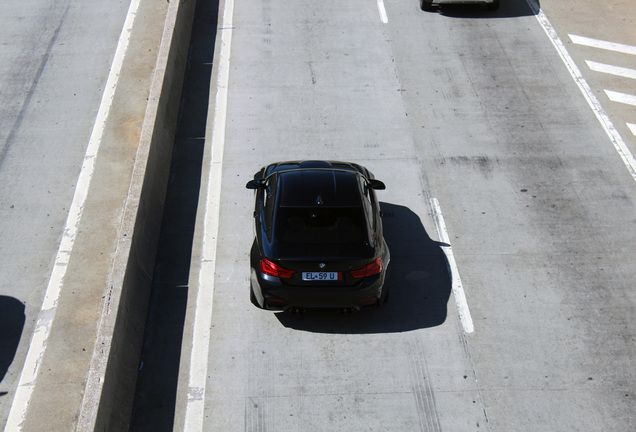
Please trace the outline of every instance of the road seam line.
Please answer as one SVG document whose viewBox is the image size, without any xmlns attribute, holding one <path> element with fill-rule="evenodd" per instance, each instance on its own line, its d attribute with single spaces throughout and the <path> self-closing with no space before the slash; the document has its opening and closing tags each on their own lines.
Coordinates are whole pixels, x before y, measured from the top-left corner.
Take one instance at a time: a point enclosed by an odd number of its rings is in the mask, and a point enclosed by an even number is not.
<svg viewBox="0 0 636 432">
<path fill-rule="evenodd" d="M 225 139 L 231 44 L 233 31 L 232 27 L 234 0 L 226 0 L 223 13 L 223 20 L 218 30 L 221 50 L 218 59 L 218 73 L 216 86 L 215 108 L 209 112 L 213 116 L 212 136 L 206 131 L 206 147 L 211 146 L 212 159 L 207 182 L 205 204 L 205 215 L 203 225 L 201 263 L 198 278 L 198 286 L 195 309 L 185 418 L 184 431 L 201 431 L 203 427 L 209 348 L 215 280 L 217 242 L 219 230 L 220 204 L 223 158 Z"/>
<path fill-rule="evenodd" d="M 21 431 L 44 355 L 56 312 L 61 289 L 75 241 L 91 181 L 94 173 L 96 159 L 101 143 L 105 127 L 129 42 L 135 17 L 141 0 L 132 0 L 119 39 L 91 135 L 77 182 L 75 191 L 45 295 L 25 360 L 16 391 L 5 427 L 7 431 Z"/>
<path fill-rule="evenodd" d="M 472 333 L 474 330 L 474 326 L 459 273 L 450 242 L 449 237 L 438 200 L 431 197 L 430 202 L 433 212 L 433 216 L 442 245 L 442 249 L 446 255 L 452 280 L 452 290 L 455 300 L 457 310 L 465 333 Z"/>
</svg>

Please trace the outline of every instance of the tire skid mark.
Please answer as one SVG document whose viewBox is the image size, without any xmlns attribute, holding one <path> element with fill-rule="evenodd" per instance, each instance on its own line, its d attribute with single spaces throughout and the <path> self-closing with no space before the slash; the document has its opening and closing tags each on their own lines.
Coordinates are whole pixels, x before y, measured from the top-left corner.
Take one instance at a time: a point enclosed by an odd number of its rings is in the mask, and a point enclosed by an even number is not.
<svg viewBox="0 0 636 432">
<path fill-rule="evenodd" d="M 266 420 L 264 398 L 247 397 L 245 401 L 245 432 L 266 432 Z"/>
<path fill-rule="evenodd" d="M 263 356 L 267 353 L 258 345 L 246 348 L 249 352 L 247 392 L 245 399 L 245 412 L 244 416 L 245 432 L 265 432 L 268 430 L 267 425 L 267 418 L 266 401 L 268 397 L 267 389 L 271 388 L 269 368 L 259 366 L 264 364 Z M 261 373 L 266 373 L 268 376 L 262 378 Z M 261 332 L 257 328 L 256 332 Z M 257 337 L 258 341 L 262 337 Z"/>
<path fill-rule="evenodd" d="M 462 331 L 458 331 L 458 335 L 459 341 L 464 351 L 465 359 L 470 368 L 469 373 L 470 377 L 474 380 L 475 385 L 475 389 L 477 392 L 479 405 L 483 414 L 483 418 L 485 425 L 487 431 L 491 431 L 490 422 L 479 381 L 477 377 L 477 370 L 476 370 L 473 358 L 468 342 L 466 334 Z"/>
<path fill-rule="evenodd" d="M 421 431 L 432 432 L 441 432 L 441 428 L 436 406 L 434 393 L 428 377 L 428 367 L 425 358 L 425 354 L 420 340 L 413 337 L 413 341 L 408 344 L 408 354 L 410 373 L 416 405 L 418 418 Z"/>
<path fill-rule="evenodd" d="M 70 5 L 67 1 L 66 7 L 50 39 L 44 54 L 36 72 L 35 76 L 19 111 L 16 119 L 10 131 L 5 143 L 0 149 L 0 166 L 3 164 L 5 156 L 15 139 L 16 135 L 22 124 L 27 111 L 31 105 L 31 101 L 50 58 L 52 50 L 56 43 L 69 11 Z"/>
</svg>

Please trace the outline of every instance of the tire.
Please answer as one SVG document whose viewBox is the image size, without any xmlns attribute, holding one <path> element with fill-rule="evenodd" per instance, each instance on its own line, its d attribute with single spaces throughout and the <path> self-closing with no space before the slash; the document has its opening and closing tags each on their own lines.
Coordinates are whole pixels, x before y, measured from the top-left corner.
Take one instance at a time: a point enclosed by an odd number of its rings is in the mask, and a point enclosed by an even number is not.
<svg viewBox="0 0 636 432">
<path fill-rule="evenodd" d="M 492 10 L 492 11 L 500 9 L 499 8 L 500 0 L 493 0 L 493 2 L 488 4 L 487 5 L 488 10 Z"/>
<path fill-rule="evenodd" d="M 429 11 L 432 9 L 432 5 L 433 1 L 431 0 L 420 0 L 420 4 L 421 10 L 425 11 Z"/>
</svg>

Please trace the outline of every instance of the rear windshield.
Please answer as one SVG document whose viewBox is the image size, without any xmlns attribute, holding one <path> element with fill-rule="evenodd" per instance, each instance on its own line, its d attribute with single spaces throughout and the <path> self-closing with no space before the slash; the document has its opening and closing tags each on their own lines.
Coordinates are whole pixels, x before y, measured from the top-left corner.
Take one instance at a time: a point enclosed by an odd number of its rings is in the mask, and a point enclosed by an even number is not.
<svg viewBox="0 0 636 432">
<path fill-rule="evenodd" d="M 364 237 L 364 219 L 361 207 L 280 207 L 276 216 L 276 225 L 274 234 L 278 242 L 287 244 L 320 245 L 344 245 L 362 242 Z"/>
</svg>

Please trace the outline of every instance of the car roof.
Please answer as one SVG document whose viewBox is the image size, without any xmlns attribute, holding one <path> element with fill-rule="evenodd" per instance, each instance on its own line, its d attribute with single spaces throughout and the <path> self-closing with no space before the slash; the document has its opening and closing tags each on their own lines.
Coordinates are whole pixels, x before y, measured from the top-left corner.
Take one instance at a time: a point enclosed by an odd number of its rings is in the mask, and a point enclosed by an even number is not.
<svg viewBox="0 0 636 432">
<path fill-rule="evenodd" d="M 356 207 L 361 206 L 361 201 L 357 171 L 350 171 L 339 169 L 328 169 L 318 167 L 314 168 L 294 169 L 277 172 L 273 175 L 278 177 L 278 183 L 279 207 L 314 207 L 318 206 L 333 207 Z"/>
<path fill-rule="evenodd" d="M 306 160 L 302 161 L 289 161 L 272 163 L 265 168 L 264 176 L 266 177 L 276 172 L 298 169 L 337 169 L 350 171 L 365 174 L 365 171 L 363 167 L 354 163 L 337 161 L 311 160 Z"/>
</svg>

